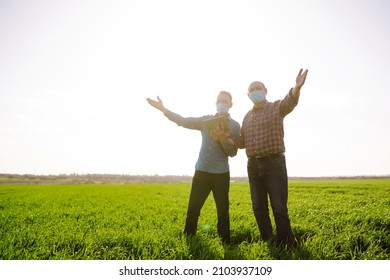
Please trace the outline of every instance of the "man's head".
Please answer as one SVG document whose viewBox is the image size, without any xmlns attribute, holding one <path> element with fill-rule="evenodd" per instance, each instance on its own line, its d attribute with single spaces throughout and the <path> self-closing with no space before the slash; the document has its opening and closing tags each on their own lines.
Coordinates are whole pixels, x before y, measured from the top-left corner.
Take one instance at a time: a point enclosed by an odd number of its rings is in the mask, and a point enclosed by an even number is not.
<svg viewBox="0 0 390 280">
<path fill-rule="evenodd" d="M 232 101 L 232 97 L 230 93 L 226 91 L 221 91 L 217 97 L 216 103 L 217 111 L 219 114 L 228 113 L 228 111 L 232 106 L 233 105 Z"/>
<path fill-rule="evenodd" d="M 255 81 L 251 83 L 248 88 L 248 94 L 254 91 L 259 90 L 265 90 L 263 91 L 267 92 L 267 90 L 262 82 L 258 81 Z"/>
<path fill-rule="evenodd" d="M 267 89 L 262 82 L 256 81 L 255 81 L 251 83 L 248 88 L 248 96 L 252 101 L 255 105 L 265 100 L 265 97 L 267 93 Z"/>
</svg>

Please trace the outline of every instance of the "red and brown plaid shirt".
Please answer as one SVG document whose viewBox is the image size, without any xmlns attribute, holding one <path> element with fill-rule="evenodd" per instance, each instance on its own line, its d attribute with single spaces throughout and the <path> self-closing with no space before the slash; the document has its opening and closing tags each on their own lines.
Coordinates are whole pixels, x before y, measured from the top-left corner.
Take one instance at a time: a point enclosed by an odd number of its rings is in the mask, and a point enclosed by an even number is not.
<svg viewBox="0 0 390 280">
<path fill-rule="evenodd" d="M 283 120 L 285 116 L 291 112 L 297 104 L 299 97 L 295 99 L 292 95 L 292 88 L 284 99 L 273 102 L 265 101 L 262 106 L 257 108 L 255 107 L 247 113 L 244 118 L 241 130 L 240 148 L 246 148 L 246 153 L 248 157 L 266 156 L 267 155 L 285 152 Z"/>
</svg>

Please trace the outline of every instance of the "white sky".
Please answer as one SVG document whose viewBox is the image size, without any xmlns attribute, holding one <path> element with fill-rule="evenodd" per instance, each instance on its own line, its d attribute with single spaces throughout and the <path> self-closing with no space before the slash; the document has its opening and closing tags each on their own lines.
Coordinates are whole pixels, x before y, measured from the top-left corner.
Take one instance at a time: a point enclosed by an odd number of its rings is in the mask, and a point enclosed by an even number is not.
<svg viewBox="0 0 390 280">
<path fill-rule="evenodd" d="M 145 99 L 159 95 L 167 108 L 184 116 L 198 116 L 215 113 L 215 99 L 220 90 L 232 92 L 234 105 L 229 113 L 240 123 L 252 104 L 246 95 L 248 84 L 254 80 L 262 80 L 268 89 L 268 101 L 280 100 L 294 84 L 299 68 L 310 69 L 298 106 L 285 120 L 285 142 L 289 176 L 390 175 L 390 96 L 388 88 L 390 69 L 390 2 L 385 0 L 357 1 L 287 1 L 231 0 L 211 1 L 149 0 L 127 1 L 0 1 L 0 173 L 58 174 L 63 173 L 167 174 L 192 175 L 201 143 L 200 133 L 179 127 L 149 105 Z M 232 176 L 246 176 L 246 157 L 243 149 L 230 162 Z"/>
</svg>

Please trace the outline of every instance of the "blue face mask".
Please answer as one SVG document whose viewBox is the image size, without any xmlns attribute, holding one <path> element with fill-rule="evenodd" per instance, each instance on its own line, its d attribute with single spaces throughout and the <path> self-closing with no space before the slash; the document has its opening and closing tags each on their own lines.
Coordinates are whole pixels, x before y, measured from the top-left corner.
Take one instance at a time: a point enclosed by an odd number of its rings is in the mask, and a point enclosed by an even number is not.
<svg viewBox="0 0 390 280">
<path fill-rule="evenodd" d="M 221 103 L 217 103 L 216 105 L 216 109 L 218 113 L 227 113 L 229 109 L 228 105 Z"/>
<path fill-rule="evenodd" d="M 265 91 L 261 90 L 256 90 L 258 91 L 254 91 L 249 94 L 249 98 L 251 99 L 254 104 L 258 103 L 265 99 L 266 93 L 265 95 Z"/>
</svg>

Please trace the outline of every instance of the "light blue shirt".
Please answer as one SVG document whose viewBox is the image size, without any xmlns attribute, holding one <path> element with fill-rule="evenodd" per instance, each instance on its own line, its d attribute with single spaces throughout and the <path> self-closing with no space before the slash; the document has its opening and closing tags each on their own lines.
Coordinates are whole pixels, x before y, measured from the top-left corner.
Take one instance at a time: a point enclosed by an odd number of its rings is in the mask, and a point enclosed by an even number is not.
<svg viewBox="0 0 390 280">
<path fill-rule="evenodd" d="M 223 144 L 219 141 L 215 141 L 210 137 L 207 129 L 204 123 L 204 120 L 215 117 L 217 115 L 207 115 L 200 117 L 191 117 L 185 118 L 168 110 L 164 113 L 168 119 L 185 128 L 199 130 L 202 136 L 202 143 L 198 159 L 195 166 L 195 170 L 216 174 L 220 174 L 229 172 L 228 156 L 232 157 L 237 154 L 237 147 L 227 142 Z M 228 114 L 227 119 L 230 130 L 230 136 L 234 141 L 238 141 L 240 134 L 240 127 L 239 123 L 235 121 Z"/>
</svg>

